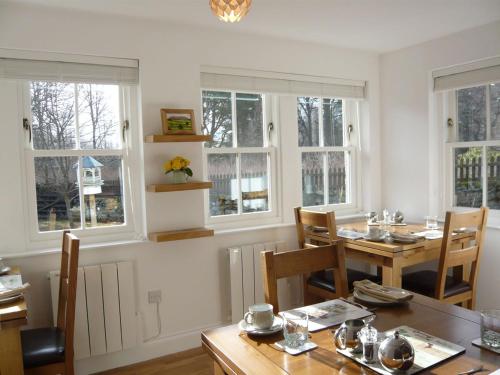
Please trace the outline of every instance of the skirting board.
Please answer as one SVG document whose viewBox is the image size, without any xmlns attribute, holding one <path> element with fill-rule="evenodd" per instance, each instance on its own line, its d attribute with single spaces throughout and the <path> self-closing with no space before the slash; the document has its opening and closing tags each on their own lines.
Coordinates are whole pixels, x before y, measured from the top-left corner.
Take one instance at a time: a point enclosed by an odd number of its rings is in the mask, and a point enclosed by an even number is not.
<svg viewBox="0 0 500 375">
<path fill-rule="evenodd" d="M 163 337 L 147 343 L 143 343 L 132 349 L 100 356 L 88 358 L 76 361 L 76 375 L 85 375 L 125 366 L 186 350 L 201 346 L 201 332 L 205 330 L 219 327 L 228 323 L 220 323 L 204 327 L 199 327 L 195 329 L 170 336 Z"/>
</svg>

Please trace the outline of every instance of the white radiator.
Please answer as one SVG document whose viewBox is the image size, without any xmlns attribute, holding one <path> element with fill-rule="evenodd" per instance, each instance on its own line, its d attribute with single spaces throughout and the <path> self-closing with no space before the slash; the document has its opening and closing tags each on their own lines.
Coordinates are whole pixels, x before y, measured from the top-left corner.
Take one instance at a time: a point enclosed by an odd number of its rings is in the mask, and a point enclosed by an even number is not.
<svg viewBox="0 0 500 375">
<path fill-rule="evenodd" d="M 269 243 L 259 243 L 248 245 L 228 247 L 230 280 L 231 292 L 231 319 L 233 323 L 239 322 L 250 305 L 264 302 L 263 282 L 260 264 L 260 252 L 272 250 L 276 252 L 286 251 L 287 247 L 285 241 L 280 241 Z M 292 306 L 297 304 L 297 297 L 300 298 L 302 294 L 293 293 L 292 290 L 300 289 L 300 284 L 292 280 L 278 280 L 278 290 L 280 298 L 280 308 L 287 306 Z M 291 302 L 293 294 L 295 302 Z"/>
<path fill-rule="evenodd" d="M 74 345 L 75 359 L 80 359 L 123 350 L 133 347 L 137 344 L 137 326 L 133 266 L 133 262 L 119 262 L 115 263 L 78 267 L 78 274 L 76 304 Z M 59 288 L 60 271 L 51 271 L 49 275 L 51 290 L 54 325 L 57 321 L 57 312 Z"/>
</svg>

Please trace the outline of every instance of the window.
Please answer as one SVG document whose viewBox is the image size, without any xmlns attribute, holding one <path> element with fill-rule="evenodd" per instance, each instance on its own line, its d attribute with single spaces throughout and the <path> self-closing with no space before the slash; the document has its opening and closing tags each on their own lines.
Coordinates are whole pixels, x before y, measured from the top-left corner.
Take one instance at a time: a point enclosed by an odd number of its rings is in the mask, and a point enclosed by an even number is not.
<svg viewBox="0 0 500 375">
<path fill-rule="evenodd" d="M 276 206 L 274 202 L 273 184 L 275 157 L 275 149 L 271 146 L 268 138 L 269 134 L 270 111 L 267 96 L 262 94 L 230 91 L 216 91 L 202 90 L 202 109 L 203 115 L 202 132 L 213 137 L 212 141 L 205 143 L 204 153 L 207 169 L 208 179 L 213 182 L 213 188 L 209 190 L 208 211 L 210 221 L 215 222 L 227 219 L 233 220 L 237 218 L 246 219 L 271 215 L 275 214 Z"/>
<path fill-rule="evenodd" d="M 26 112 L 25 119 L 31 126 L 28 143 L 25 149 L 25 158 L 27 165 L 27 187 L 32 214 L 32 225 L 40 236 L 65 229 L 76 230 L 81 236 L 90 231 L 95 235 L 119 231 L 131 230 L 133 221 L 130 213 L 132 202 L 129 191 L 126 169 L 128 165 L 129 157 L 125 144 L 126 134 L 122 122 L 129 109 L 129 92 L 127 87 L 116 84 L 78 83 L 51 81 L 31 81 L 23 85 Z"/>
<path fill-rule="evenodd" d="M 347 116 L 346 112 L 348 105 L 346 100 L 331 98 L 309 97 L 297 97 L 297 104 L 298 144 L 301 157 L 302 187 L 302 206 L 336 205 L 337 207 L 354 205 L 355 201 L 354 185 L 351 179 L 353 175 L 356 142 L 350 140 L 350 134 L 354 128 L 351 122 L 347 127 Z"/>
<path fill-rule="evenodd" d="M 449 117 L 457 125 L 449 128 L 448 141 L 447 145 L 451 161 L 449 166 L 453 169 L 451 186 L 452 194 L 452 207 L 461 207 L 477 208 L 481 206 L 487 206 L 491 209 L 500 210 L 500 83 L 486 85 L 454 90 L 450 92 L 448 96 L 450 112 Z"/>
</svg>

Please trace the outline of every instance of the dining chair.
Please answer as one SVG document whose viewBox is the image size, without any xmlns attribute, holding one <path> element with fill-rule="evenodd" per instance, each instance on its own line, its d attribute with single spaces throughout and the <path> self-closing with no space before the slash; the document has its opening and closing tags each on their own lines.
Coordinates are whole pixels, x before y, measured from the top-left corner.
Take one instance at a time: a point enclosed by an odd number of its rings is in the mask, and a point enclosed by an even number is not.
<svg viewBox="0 0 500 375">
<path fill-rule="evenodd" d="M 337 236 L 335 214 L 333 211 L 325 212 L 311 211 L 305 210 L 300 207 L 294 209 L 295 215 L 297 235 L 300 248 L 309 248 L 317 246 L 321 243 L 333 243 L 340 240 Z M 322 270 L 305 276 L 303 281 L 304 287 L 304 303 L 309 304 L 316 302 L 318 298 L 327 299 L 339 298 L 335 286 L 331 270 Z M 382 282 L 379 276 L 353 269 L 347 268 L 347 279 L 349 291 L 353 291 L 353 282 L 366 279 L 378 283 Z"/>
<path fill-rule="evenodd" d="M 479 271 L 480 262 L 488 213 L 488 208 L 483 207 L 479 210 L 465 213 L 446 212 L 438 271 L 430 270 L 416 271 L 403 276 L 403 288 L 438 299 L 451 304 L 461 303 L 464 307 L 471 309 L 475 308 L 477 278 Z M 464 230 L 476 232 L 473 240 L 466 242 L 452 243 L 454 231 L 462 231 Z M 460 272 L 454 272 L 454 276 L 447 275 L 449 268 L 454 268 Z"/>
<path fill-rule="evenodd" d="M 74 352 L 73 347 L 75 312 L 79 248 L 79 239 L 68 231 L 63 231 L 60 277 L 57 322 L 56 327 L 34 329 L 21 331 L 21 337 L 25 375 L 52 375 L 59 374 L 74 375 Z"/>
<path fill-rule="evenodd" d="M 347 297 L 348 293 L 345 265 L 345 258 L 344 249 L 341 245 L 341 241 L 336 241 L 328 245 L 277 253 L 270 251 L 260 252 L 265 299 L 266 303 L 273 304 L 274 314 L 279 312 L 277 280 L 283 278 L 306 274 L 317 271 L 327 269 L 331 269 L 333 274 L 332 287 L 334 279 L 336 293 L 338 297 Z"/>
</svg>

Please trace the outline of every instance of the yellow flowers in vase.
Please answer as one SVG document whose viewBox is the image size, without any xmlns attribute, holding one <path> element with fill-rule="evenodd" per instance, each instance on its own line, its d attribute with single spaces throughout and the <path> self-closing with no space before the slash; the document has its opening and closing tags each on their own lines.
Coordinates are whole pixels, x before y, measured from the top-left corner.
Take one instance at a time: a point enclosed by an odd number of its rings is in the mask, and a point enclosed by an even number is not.
<svg viewBox="0 0 500 375">
<path fill-rule="evenodd" d="M 194 176 L 192 170 L 189 168 L 190 162 L 189 160 L 180 156 L 176 156 L 175 158 L 168 161 L 164 163 L 163 167 L 166 175 L 172 172 L 172 178 L 171 183 L 186 183 L 188 176 L 190 177 Z"/>
</svg>

